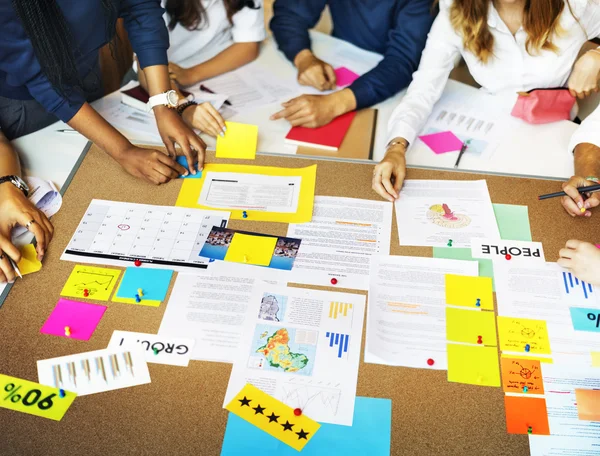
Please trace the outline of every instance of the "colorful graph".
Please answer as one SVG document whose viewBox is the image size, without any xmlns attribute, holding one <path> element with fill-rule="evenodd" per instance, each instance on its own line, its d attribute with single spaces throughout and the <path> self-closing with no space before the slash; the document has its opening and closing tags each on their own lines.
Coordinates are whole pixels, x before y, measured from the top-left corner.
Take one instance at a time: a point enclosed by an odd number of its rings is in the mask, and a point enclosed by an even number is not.
<svg viewBox="0 0 600 456">
<path fill-rule="evenodd" d="M 338 319 L 338 317 L 348 317 L 348 311 L 352 309 L 352 304 L 347 303 L 335 302 L 330 302 L 329 318 L 334 319 Z"/>
<path fill-rule="evenodd" d="M 345 353 L 348 353 L 348 347 L 350 335 L 346 334 L 337 333 L 331 332 L 327 332 L 325 336 L 329 338 L 329 347 L 333 347 L 335 345 L 338 350 L 337 358 L 342 358 Z"/>
<path fill-rule="evenodd" d="M 575 293 L 580 286 L 582 291 L 585 299 L 589 299 L 590 295 L 593 293 L 593 289 L 592 285 L 580 280 L 575 277 L 569 272 L 562 272 L 565 289 L 567 294 Z"/>
</svg>

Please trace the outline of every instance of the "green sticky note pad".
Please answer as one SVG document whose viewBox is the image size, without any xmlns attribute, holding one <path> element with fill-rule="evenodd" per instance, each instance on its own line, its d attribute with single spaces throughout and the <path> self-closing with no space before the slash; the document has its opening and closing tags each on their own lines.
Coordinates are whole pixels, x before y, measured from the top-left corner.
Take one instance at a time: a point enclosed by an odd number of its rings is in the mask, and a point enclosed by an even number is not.
<svg viewBox="0 0 600 456">
<path fill-rule="evenodd" d="M 255 159 L 258 139 L 258 126 L 232 122 L 226 122 L 227 129 L 223 137 L 218 135 L 216 145 L 216 157 L 221 158 L 248 159 Z"/>
</svg>

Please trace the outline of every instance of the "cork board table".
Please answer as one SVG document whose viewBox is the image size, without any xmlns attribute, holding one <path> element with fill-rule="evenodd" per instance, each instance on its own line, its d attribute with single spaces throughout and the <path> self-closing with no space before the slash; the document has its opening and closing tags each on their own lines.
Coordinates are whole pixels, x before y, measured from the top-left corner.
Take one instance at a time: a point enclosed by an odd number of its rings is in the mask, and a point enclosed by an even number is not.
<svg viewBox="0 0 600 456">
<path fill-rule="evenodd" d="M 219 455 L 227 418 L 222 403 L 231 368 L 229 364 L 193 361 L 187 368 L 150 364 L 151 384 L 78 398 L 60 423 L 0 408 L 0 455 Z M 96 147 L 92 146 L 66 193 L 62 210 L 54 217 L 55 235 L 40 273 L 28 276 L 14 286 L 0 312 L 0 373 L 37 382 L 36 360 L 105 348 L 114 329 L 154 333 L 158 330 L 166 304 L 157 308 L 134 306 L 109 302 L 106 314 L 89 343 L 39 334 L 40 329 L 59 298 L 59 293 L 74 265 L 59 258 L 92 198 L 161 205 L 174 205 L 182 181 L 155 187 L 131 177 Z M 529 454 L 527 436 L 506 434 L 502 389 L 447 383 L 445 371 L 431 371 L 360 363 L 357 396 L 392 398 L 392 454 L 397 455 L 524 456 Z M 538 203 L 536 195 L 557 191 L 559 183 L 551 181 L 417 169 L 409 169 L 408 178 L 425 179 L 486 179 L 494 203 L 528 205 L 533 239 L 542 242 L 549 262 L 555 260 L 559 250 L 569 238 L 594 241 L 597 222 L 566 216 L 557 199 Z M 378 197 L 370 188 L 373 165 L 318 160 L 306 158 L 258 156 L 252 164 L 283 167 L 301 167 L 318 163 L 316 194 L 373 199 Z M 232 220 L 230 227 L 284 236 L 288 230 L 285 224 Z M 395 219 L 392 229 L 391 255 L 431 256 L 432 248 L 399 247 Z M 209 155 L 209 161 L 225 162 Z"/>
</svg>

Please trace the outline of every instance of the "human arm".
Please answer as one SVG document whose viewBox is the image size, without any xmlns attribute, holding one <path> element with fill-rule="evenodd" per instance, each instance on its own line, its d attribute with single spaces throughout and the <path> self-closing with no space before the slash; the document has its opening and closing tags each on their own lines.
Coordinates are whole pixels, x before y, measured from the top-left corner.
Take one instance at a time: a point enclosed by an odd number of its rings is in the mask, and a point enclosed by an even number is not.
<svg viewBox="0 0 600 456">
<path fill-rule="evenodd" d="M 593 93 L 598 92 L 598 82 L 600 75 L 600 49 L 592 49 L 583 54 L 574 65 L 567 84 L 570 92 L 572 96 L 582 99 Z"/>
<path fill-rule="evenodd" d="M 568 240 L 564 248 L 560 250 L 559 255 L 560 256 L 557 262 L 560 266 L 571 271 L 579 279 L 595 286 L 600 286 L 600 250 L 595 245 L 588 242 L 584 242 L 577 240 Z"/>
</svg>

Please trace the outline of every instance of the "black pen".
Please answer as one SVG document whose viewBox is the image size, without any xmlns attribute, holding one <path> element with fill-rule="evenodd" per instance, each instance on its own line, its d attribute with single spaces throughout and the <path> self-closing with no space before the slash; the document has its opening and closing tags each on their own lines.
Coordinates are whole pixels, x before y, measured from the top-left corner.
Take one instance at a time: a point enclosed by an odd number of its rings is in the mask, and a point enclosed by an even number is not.
<svg viewBox="0 0 600 456">
<path fill-rule="evenodd" d="M 469 139 L 464 142 L 462 147 L 460 151 L 456 162 L 454 166 L 454 168 L 457 168 L 465 151 L 466 151 L 469 144 L 471 140 Z"/>
<path fill-rule="evenodd" d="M 598 185 L 593 185 L 585 187 L 578 187 L 577 190 L 580 194 L 583 193 L 589 193 L 593 192 L 598 191 L 600 190 L 600 184 L 596 184 Z M 549 194 L 541 195 L 538 198 L 538 200 L 542 200 L 557 197 L 567 196 L 566 192 L 562 191 L 561 192 L 557 192 Z"/>
<path fill-rule="evenodd" d="M 216 93 L 207 87 L 201 84 L 200 86 L 200 90 L 205 92 L 207 93 L 214 94 Z M 227 100 L 225 100 L 224 103 L 225 104 L 229 106 L 232 106 L 231 102 L 230 102 Z"/>
</svg>

